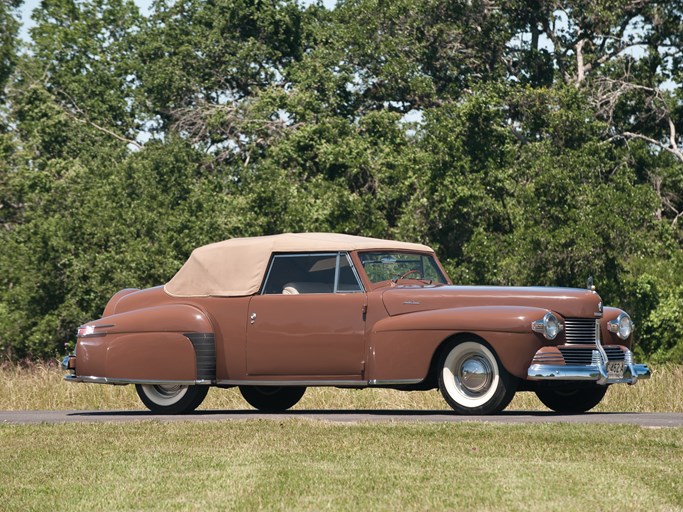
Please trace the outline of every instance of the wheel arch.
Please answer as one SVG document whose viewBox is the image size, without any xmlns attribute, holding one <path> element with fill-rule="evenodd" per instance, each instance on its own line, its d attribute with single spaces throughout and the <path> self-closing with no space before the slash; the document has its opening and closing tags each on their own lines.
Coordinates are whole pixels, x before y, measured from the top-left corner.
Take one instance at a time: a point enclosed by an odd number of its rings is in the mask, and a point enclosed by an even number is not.
<svg viewBox="0 0 683 512">
<path fill-rule="evenodd" d="M 497 355 L 495 349 L 483 338 L 480 335 L 469 332 L 460 332 L 451 335 L 445 338 L 436 349 L 433 354 L 431 359 L 427 376 L 424 382 L 429 389 L 433 389 L 438 387 L 438 383 L 439 363 L 444 353 L 453 345 L 467 341 L 476 341 L 480 342 L 489 348 L 493 353 Z"/>
</svg>

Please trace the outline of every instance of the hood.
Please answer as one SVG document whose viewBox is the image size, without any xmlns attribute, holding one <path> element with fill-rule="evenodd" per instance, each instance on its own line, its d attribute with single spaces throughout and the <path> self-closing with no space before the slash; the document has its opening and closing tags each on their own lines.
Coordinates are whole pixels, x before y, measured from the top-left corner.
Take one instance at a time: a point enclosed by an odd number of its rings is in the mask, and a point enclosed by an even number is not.
<svg viewBox="0 0 683 512">
<path fill-rule="evenodd" d="M 384 291 L 382 298 L 387 311 L 391 316 L 420 311 L 465 307 L 488 306 L 515 306 L 536 307 L 553 311 L 564 317 L 575 317 L 594 318 L 602 316 L 601 297 L 596 293 L 586 289 L 539 287 L 490 287 L 468 286 L 395 286 Z"/>
</svg>

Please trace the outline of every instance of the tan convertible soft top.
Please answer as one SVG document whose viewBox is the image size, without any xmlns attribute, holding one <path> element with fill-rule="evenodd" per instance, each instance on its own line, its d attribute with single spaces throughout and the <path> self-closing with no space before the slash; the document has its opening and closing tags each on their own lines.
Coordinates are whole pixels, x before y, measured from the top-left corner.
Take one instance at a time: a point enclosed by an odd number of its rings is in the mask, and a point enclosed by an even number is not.
<svg viewBox="0 0 683 512">
<path fill-rule="evenodd" d="M 426 245 L 331 233 L 287 233 L 277 235 L 247 238 L 236 238 L 200 247 L 194 250 L 188 260 L 172 279 L 164 287 L 167 294 L 178 297 L 225 296 L 245 296 L 257 293 L 261 285 L 271 254 L 275 252 L 309 252 L 371 250 L 407 250 L 433 253 L 432 249 Z"/>
</svg>

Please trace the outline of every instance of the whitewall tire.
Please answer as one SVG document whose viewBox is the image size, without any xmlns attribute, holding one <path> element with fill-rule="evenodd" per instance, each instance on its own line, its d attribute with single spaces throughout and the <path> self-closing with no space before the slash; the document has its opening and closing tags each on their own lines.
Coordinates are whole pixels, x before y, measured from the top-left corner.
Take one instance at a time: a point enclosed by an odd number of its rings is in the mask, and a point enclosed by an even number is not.
<svg viewBox="0 0 683 512">
<path fill-rule="evenodd" d="M 442 354 L 439 364 L 439 389 L 447 402 L 458 414 L 488 414 L 500 412 L 508 405 L 514 396 L 516 389 L 516 379 L 508 373 L 500 363 L 494 352 L 485 344 L 479 341 L 471 340 L 451 343 Z"/>
<path fill-rule="evenodd" d="M 208 386 L 160 385 L 162 384 L 137 384 L 136 389 L 137 393 L 144 405 L 153 412 L 160 414 L 184 414 L 194 411 L 202 402 L 208 392 Z"/>
</svg>

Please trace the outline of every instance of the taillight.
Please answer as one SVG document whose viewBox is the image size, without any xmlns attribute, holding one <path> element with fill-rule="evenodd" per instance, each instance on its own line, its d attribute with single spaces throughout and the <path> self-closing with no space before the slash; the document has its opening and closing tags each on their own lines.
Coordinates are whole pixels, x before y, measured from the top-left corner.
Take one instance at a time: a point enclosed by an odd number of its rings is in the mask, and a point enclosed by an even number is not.
<svg viewBox="0 0 683 512">
<path fill-rule="evenodd" d="M 86 325 L 88 326 L 82 326 L 78 328 L 77 336 L 79 337 L 83 337 L 93 335 L 95 332 L 95 326 L 91 325 Z"/>
</svg>

